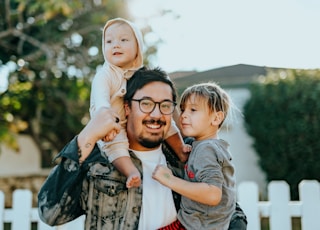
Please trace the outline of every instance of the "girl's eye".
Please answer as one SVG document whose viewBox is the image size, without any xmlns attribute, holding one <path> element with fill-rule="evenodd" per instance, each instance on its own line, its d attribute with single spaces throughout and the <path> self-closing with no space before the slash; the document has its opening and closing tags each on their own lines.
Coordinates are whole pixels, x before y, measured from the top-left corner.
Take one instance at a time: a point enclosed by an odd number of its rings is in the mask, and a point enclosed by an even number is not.
<svg viewBox="0 0 320 230">
<path fill-rule="evenodd" d="M 106 43 L 111 43 L 111 40 L 107 40 Z"/>
</svg>

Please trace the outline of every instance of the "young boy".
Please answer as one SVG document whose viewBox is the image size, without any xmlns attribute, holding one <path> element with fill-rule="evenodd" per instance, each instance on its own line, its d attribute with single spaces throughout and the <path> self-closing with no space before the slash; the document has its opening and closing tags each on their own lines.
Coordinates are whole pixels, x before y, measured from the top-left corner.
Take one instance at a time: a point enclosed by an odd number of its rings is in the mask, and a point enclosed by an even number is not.
<svg viewBox="0 0 320 230">
<path fill-rule="evenodd" d="M 183 135 L 194 138 L 192 145 L 192 150 L 185 166 L 185 174 L 183 179 L 173 176 L 172 172 L 166 167 L 162 165 L 158 165 L 153 173 L 153 178 L 174 191 L 182 195 L 181 204 L 181 208 L 178 213 L 178 220 L 169 226 L 180 226 L 174 229 L 228 229 L 231 217 L 236 205 L 235 185 L 234 166 L 232 162 L 232 157 L 228 150 L 228 143 L 223 140 L 218 138 L 218 133 L 228 113 L 231 103 L 230 99 L 226 92 L 217 85 L 213 83 L 202 83 L 187 88 L 182 95 L 180 106 L 181 110 L 180 119 L 181 130 Z"/>
<path fill-rule="evenodd" d="M 123 103 L 123 97 L 126 92 L 126 84 L 136 70 L 140 69 L 143 65 L 143 42 L 141 33 L 133 23 L 121 18 L 116 18 L 108 21 L 104 27 L 102 37 L 102 50 L 105 61 L 104 65 L 98 70 L 92 82 L 90 106 L 90 114 L 93 118 L 100 107 L 105 107 L 111 109 L 118 113 L 120 120 L 114 122 L 120 122 L 122 128 L 118 135 L 114 132 L 107 136 L 102 140 L 97 143 L 101 151 L 118 170 L 127 177 L 127 188 L 140 187 L 141 179 L 140 173 L 131 161 L 128 151 L 128 141 L 125 129 L 126 121 Z M 178 156 L 181 161 L 186 161 L 190 147 L 184 144 L 181 136 L 176 125 L 172 123 L 172 129 L 169 133 L 166 140 Z"/>
</svg>

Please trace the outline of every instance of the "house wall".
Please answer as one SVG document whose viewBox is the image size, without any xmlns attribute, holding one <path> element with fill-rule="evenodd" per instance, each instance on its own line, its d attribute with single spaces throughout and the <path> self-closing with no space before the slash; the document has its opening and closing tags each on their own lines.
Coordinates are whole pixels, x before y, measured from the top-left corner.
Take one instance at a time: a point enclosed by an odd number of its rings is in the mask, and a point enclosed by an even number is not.
<svg viewBox="0 0 320 230">
<path fill-rule="evenodd" d="M 7 208 L 12 206 L 12 192 L 17 189 L 27 189 L 33 192 L 33 207 L 36 207 L 37 201 L 37 194 L 49 172 L 46 170 L 41 169 L 41 164 L 40 153 L 32 139 L 32 138 L 26 135 L 19 135 L 17 139 L 20 147 L 20 152 L 16 152 L 2 144 L 0 144 L 0 189 L 5 195 L 5 207 Z"/>
<path fill-rule="evenodd" d="M 1 150 L 0 155 L 0 177 L 5 176 L 14 176 L 39 173 L 41 170 L 41 166 L 40 153 L 32 139 L 26 135 L 19 135 L 17 139 L 20 147 L 20 152 L 16 152 L 4 145 L 0 145 Z"/>
<path fill-rule="evenodd" d="M 254 150 L 252 146 L 253 142 L 252 138 L 248 135 L 245 129 L 245 124 L 243 114 L 243 108 L 245 103 L 250 97 L 250 93 L 248 89 L 242 88 L 237 88 L 235 89 L 225 89 L 230 96 L 234 104 L 239 111 L 234 109 L 228 118 L 226 122 L 226 126 L 219 132 L 219 137 L 227 141 L 230 145 L 230 151 L 233 156 L 236 172 L 237 184 L 244 181 L 253 181 L 257 183 L 261 192 L 261 196 L 265 196 L 266 190 L 266 186 L 265 175 L 261 170 L 258 164 L 258 157 Z"/>
</svg>

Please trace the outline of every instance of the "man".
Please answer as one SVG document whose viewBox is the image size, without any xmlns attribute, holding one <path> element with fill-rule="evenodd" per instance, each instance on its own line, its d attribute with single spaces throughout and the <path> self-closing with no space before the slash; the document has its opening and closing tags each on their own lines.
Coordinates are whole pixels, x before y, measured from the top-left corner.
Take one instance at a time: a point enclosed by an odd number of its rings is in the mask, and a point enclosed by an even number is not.
<svg viewBox="0 0 320 230">
<path fill-rule="evenodd" d="M 181 176 L 183 166 L 162 141 L 170 126 L 173 112 L 175 107 L 176 95 L 175 89 L 173 84 L 164 72 L 159 69 L 139 69 L 127 83 L 127 92 L 125 96 L 125 112 L 127 119 L 127 132 L 132 160 L 142 175 L 142 185 L 137 188 L 126 189 L 126 177 L 119 173 L 112 164 L 103 158 L 95 144 L 100 139 L 118 132 L 120 126 L 116 123 L 117 117 L 111 110 L 101 109 L 98 113 L 86 126 L 58 155 L 63 160 L 52 171 L 40 191 L 38 197 L 39 214 L 42 220 L 50 225 L 59 225 L 72 220 L 83 214 L 86 215 L 85 229 L 103 230 L 116 229 L 156 229 L 170 224 L 175 221 L 180 197 L 169 189 L 152 179 L 152 172 L 157 164 L 165 164 L 172 169 L 175 174 Z M 238 224 L 242 224 L 243 228 L 236 229 L 246 229 L 245 215 L 241 212 L 232 220 Z"/>
</svg>

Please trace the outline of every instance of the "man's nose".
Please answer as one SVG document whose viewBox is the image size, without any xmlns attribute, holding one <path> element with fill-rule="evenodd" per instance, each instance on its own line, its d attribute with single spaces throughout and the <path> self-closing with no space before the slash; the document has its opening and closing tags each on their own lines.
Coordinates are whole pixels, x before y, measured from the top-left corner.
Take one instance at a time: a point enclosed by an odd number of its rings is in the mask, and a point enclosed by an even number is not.
<svg viewBox="0 0 320 230">
<path fill-rule="evenodd" d="M 161 111 L 160 110 L 160 104 L 156 104 L 154 109 L 150 114 L 151 117 L 161 117 L 162 115 Z"/>
</svg>

